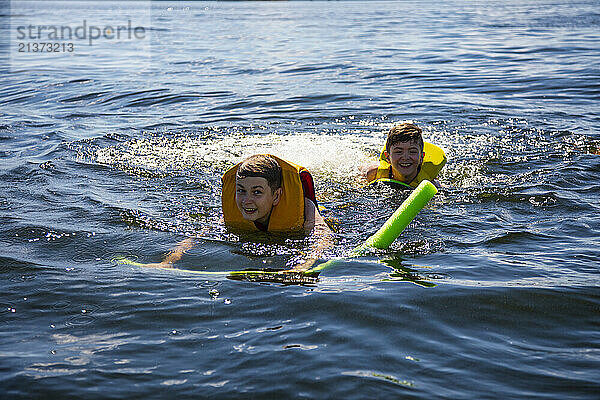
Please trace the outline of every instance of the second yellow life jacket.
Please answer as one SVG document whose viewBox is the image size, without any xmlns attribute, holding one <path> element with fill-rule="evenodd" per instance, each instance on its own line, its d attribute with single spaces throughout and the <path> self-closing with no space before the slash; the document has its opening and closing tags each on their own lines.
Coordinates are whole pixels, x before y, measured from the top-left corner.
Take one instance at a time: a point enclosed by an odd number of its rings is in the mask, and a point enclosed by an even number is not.
<svg viewBox="0 0 600 400">
<path fill-rule="evenodd" d="M 267 231 L 272 232 L 287 232 L 302 231 L 304 224 L 304 198 L 306 197 L 316 202 L 313 179 L 307 169 L 298 165 L 270 155 L 277 161 L 282 170 L 282 193 L 279 203 L 272 208 Z M 257 231 L 260 229 L 252 222 L 244 219 L 235 202 L 236 190 L 236 176 L 237 170 L 241 163 L 238 163 L 224 174 L 222 178 L 222 207 L 225 224 L 232 228 L 251 231 Z"/>
<path fill-rule="evenodd" d="M 440 171 L 446 163 L 447 159 L 443 150 L 439 147 L 433 144 L 424 141 L 423 151 L 425 154 L 417 176 L 409 183 L 399 182 L 394 180 L 390 164 L 385 157 L 385 145 L 380 154 L 379 160 L 379 164 L 374 182 L 381 181 L 389 181 L 407 185 L 415 189 L 421 181 L 426 180 L 432 181 L 436 178 Z"/>
</svg>

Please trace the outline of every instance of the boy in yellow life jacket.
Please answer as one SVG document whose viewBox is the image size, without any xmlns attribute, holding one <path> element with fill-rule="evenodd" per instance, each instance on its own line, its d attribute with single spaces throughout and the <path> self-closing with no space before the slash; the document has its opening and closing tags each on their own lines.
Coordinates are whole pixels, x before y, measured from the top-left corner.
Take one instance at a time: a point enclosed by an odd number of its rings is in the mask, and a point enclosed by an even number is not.
<svg viewBox="0 0 600 400">
<path fill-rule="evenodd" d="M 309 252 L 308 259 L 293 268 L 297 270 L 309 269 L 325 248 L 331 244 L 331 231 L 318 211 L 312 176 L 305 168 L 271 155 L 253 155 L 230 169 L 222 176 L 222 208 L 225 225 L 236 230 L 249 231 L 264 231 L 282 233 L 302 232 L 315 235 L 316 240 Z M 193 245 L 193 240 L 189 238 L 184 240 L 159 263 L 144 265 L 150 267 L 171 268 L 173 263 L 179 260 Z"/>
<path fill-rule="evenodd" d="M 314 228 L 329 229 L 318 211 L 313 181 L 312 177 L 306 168 L 270 155 L 254 155 L 241 162 L 226 172 L 222 179 L 222 205 L 224 221 L 226 225 L 232 228 L 252 231 L 287 232 L 303 231 L 308 235 Z"/>
<path fill-rule="evenodd" d="M 381 153 L 378 164 L 371 165 L 362 169 L 368 182 L 390 182 L 414 188 L 425 179 L 430 181 L 439 187 L 440 185 L 436 178 L 438 174 L 446 162 L 446 157 L 442 149 L 432 144 L 423 141 L 421 128 L 411 123 L 401 123 L 391 128 L 388 134 L 384 150 Z"/>
</svg>

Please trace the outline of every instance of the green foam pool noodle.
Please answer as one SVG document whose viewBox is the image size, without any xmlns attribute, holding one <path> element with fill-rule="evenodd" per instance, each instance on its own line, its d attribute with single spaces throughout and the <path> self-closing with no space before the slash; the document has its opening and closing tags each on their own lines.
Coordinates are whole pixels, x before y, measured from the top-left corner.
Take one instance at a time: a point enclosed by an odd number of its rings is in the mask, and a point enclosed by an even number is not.
<svg viewBox="0 0 600 400">
<path fill-rule="evenodd" d="M 411 194 L 383 225 L 378 231 L 367 239 L 363 245 L 353 250 L 353 252 L 359 252 L 363 249 L 368 247 L 380 249 L 387 249 L 393 242 L 416 216 L 420 211 L 433 197 L 437 192 L 436 188 L 429 180 L 423 180 Z"/>
<path fill-rule="evenodd" d="M 368 248 L 373 248 L 384 249 L 389 247 L 421 210 L 438 191 L 431 182 L 424 180 L 413 191 L 410 195 L 392 215 L 388 219 L 378 231 L 367 239 L 363 244 L 355 248 L 350 252 L 349 257 L 359 256 L 362 252 Z M 259 269 L 255 271 L 226 271 L 220 272 L 214 271 L 201 271 L 179 270 L 180 271 L 211 275 L 220 275 L 241 276 L 255 274 L 261 274 L 280 275 L 288 273 L 290 271 L 263 271 Z M 332 259 L 320 264 L 315 267 L 303 272 L 304 275 L 315 276 L 321 271 L 338 263 L 341 259 Z M 120 263 L 143 267 L 146 265 L 123 257 L 118 257 L 113 260 Z"/>
<path fill-rule="evenodd" d="M 267 270 L 258 268 L 252 269 L 229 271 L 217 271 L 195 270 L 182 269 L 173 267 L 171 268 L 163 268 L 166 270 L 189 273 L 203 275 L 214 275 L 234 277 L 246 277 L 259 276 L 280 277 L 284 278 L 290 275 L 290 270 Z M 114 257 L 111 261 L 121 264 L 125 264 L 140 267 L 147 267 L 147 265 L 125 257 Z M 298 278 L 302 275 L 302 271 L 297 271 Z"/>
<path fill-rule="evenodd" d="M 362 252 L 368 248 L 373 248 L 384 249 L 389 247 L 421 210 L 433 197 L 437 193 L 437 189 L 430 181 L 424 180 L 413 191 L 410 195 L 392 215 L 388 219 L 376 233 L 371 236 L 361 245 L 353 249 L 349 255 L 350 257 L 359 256 Z M 340 260 L 332 259 L 306 271 L 305 274 L 314 274 L 332 266 Z"/>
</svg>

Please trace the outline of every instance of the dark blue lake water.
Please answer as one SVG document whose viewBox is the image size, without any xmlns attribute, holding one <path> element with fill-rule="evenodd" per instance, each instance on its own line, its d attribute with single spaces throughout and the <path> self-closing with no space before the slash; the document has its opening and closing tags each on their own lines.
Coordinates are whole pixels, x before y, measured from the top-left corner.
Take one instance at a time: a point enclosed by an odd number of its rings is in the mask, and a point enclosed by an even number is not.
<svg viewBox="0 0 600 400">
<path fill-rule="evenodd" d="M 487 398 L 599 399 L 600 393 L 600 103 L 600 1 L 507 1 L 489 3 L 476 1 L 229 3 L 179 2 L 40 2 L 2 1 L 0 60 L 0 398 L 435 398 L 462 399 Z M 158 262 L 181 238 L 197 236 L 197 245 L 177 266 L 197 271 L 289 266 L 304 256 L 310 243 L 303 238 L 238 237 L 227 232 L 220 223 L 220 175 L 247 155 L 268 152 L 305 166 L 313 173 L 325 216 L 338 222 L 334 245 L 323 258 L 340 257 L 369 237 L 403 200 L 401 193 L 366 191 L 357 179 L 359 165 L 375 159 L 391 124 L 411 120 L 424 128 L 425 139 L 444 148 L 450 160 L 439 178 L 444 187 L 388 250 L 374 251 L 327 270 L 311 285 L 232 281 L 223 276 L 141 268 L 112 261 L 122 255 L 145 262 Z M 84 26 L 88 37 L 50 37 L 51 28 Z M 56 43 L 51 51 L 41 51 L 42 42 Z"/>
</svg>

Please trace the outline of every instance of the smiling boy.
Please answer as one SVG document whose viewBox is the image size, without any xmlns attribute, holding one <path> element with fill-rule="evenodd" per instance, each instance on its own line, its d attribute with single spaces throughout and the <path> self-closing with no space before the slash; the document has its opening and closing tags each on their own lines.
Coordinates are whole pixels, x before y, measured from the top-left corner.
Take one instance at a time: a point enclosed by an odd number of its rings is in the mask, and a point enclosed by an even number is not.
<svg viewBox="0 0 600 400">
<path fill-rule="evenodd" d="M 304 231 L 307 235 L 315 228 L 330 231 L 318 211 L 312 176 L 305 168 L 274 156 L 261 154 L 249 157 L 226 172 L 222 179 L 222 207 L 225 224 L 231 228 L 254 231 L 285 232 Z"/>
<path fill-rule="evenodd" d="M 261 231 L 285 234 L 299 232 L 314 235 L 314 239 L 305 259 L 292 268 L 296 271 L 309 269 L 321 255 L 324 249 L 332 244 L 332 232 L 318 211 L 313 179 L 306 168 L 273 156 L 260 154 L 248 158 L 229 169 L 222 177 L 222 208 L 225 225 L 236 230 L 247 231 Z M 159 263 L 144 264 L 145 267 L 170 268 L 195 244 L 193 238 L 186 238 Z"/>
<path fill-rule="evenodd" d="M 272 208 L 278 204 L 281 197 L 282 188 L 277 185 L 275 190 L 269 184 L 266 178 L 249 176 L 241 179 L 236 179 L 236 196 L 235 198 L 236 204 L 244 219 L 253 222 L 257 228 L 264 231 L 268 229 L 268 226 Z"/>
<path fill-rule="evenodd" d="M 378 164 L 368 166 L 365 170 L 365 176 L 368 182 L 391 182 L 414 188 L 423 180 L 427 179 L 439 187 L 439 183 L 436 178 L 439 172 L 446 163 L 446 157 L 442 149 L 432 144 L 423 141 L 421 128 L 411 123 L 403 123 L 393 126 L 388 133 L 385 148 L 382 152 Z"/>
</svg>

